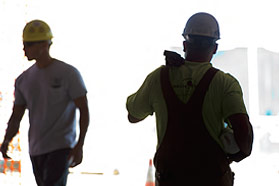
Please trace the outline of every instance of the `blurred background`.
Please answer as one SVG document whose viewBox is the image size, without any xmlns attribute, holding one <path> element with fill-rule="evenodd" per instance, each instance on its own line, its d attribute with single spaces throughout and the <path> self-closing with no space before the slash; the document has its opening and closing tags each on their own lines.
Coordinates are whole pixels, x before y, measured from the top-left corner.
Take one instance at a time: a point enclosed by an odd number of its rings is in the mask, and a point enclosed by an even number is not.
<svg viewBox="0 0 279 186">
<path fill-rule="evenodd" d="M 138 186 L 145 185 L 149 166 L 149 160 L 153 158 L 156 147 L 156 140 L 155 120 L 154 116 L 150 117 L 138 124 L 129 124 L 125 105 L 127 97 L 138 89 L 147 75 L 156 68 L 164 64 L 163 50 L 175 50 L 183 56 L 182 49 L 183 38 L 181 34 L 188 19 L 194 13 L 203 11 L 213 14 L 219 22 L 221 35 L 219 43 L 219 51 L 212 60 L 214 66 L 234 75 L 239 81 L 243 89 L 244 98 L 254 130 L 255 135 L 253 152 L 250 157 L 239 163 L 232 163 L 232 169 L 236 173 L 235 185 L 278 186 L 279 182 L 279 75 L 278 71 L 279 67 L 279 25 L 277 21 L 279 14 L 276 0 L 258 0 L 254 1 L 230 0 L 197 0 L 193 1 L 177 0 L 94 0 L 0 0 L 0 141 L 2 141 L 12 109 L 13 101 L 14 81 L 17 76 L 35 62 L 28 62 L 24 55 L 22 41 L 22 32 L 26 23 L 34 19 L 40 19 L 50 24 L 54 37 L 51 52 L 52 57 L 59 59 L 77 67 L 81 73 L 87 86 L 91 120 L 86 139 L 84 150 L 84 160 L 81 165 L 70 170 L 68 185 L 91 185 Z M 13 160 L 5 162 L 0 156 L 0 186 L 13 185 L 34 186 L 35 182 L 28 153 L 27 133 L 29 125 L 27 111 L 20 127 L 20 132 L 14 139 L 10 147 L 10 154 Z"/>
</svg>

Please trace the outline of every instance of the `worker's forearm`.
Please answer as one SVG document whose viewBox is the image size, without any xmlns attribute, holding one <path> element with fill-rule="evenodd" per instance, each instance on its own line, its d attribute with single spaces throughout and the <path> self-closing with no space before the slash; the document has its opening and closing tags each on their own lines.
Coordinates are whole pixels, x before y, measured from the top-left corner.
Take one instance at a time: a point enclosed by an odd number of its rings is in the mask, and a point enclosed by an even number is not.
<svg viewBox="0 0 279 186">
<path fill-rule="evenodd" d="M 12 114 L 8 122 L 8 126 L 6 131 L 6 135 L 5 136 L 4 141 L 9 142 L 11 141 L 13 137 L 17 134 L 20 126 L 20 123 L 24 114 L 26 106 L 24 105 L 14 105 Z"/>
<path fill-rule="evenodd" d="M 11 117 L 8 123 L 8 128 L 7 126 L 6 134 L 4 138 L 4 141 L 10 142 L 14 136 L 18 133 L 20 124 L 20 120 L 16 119 L 18 118 Z"/>
<path fill-rule="evenodd" d="M 78 141 L 78 145 L 79 145 L 83 146 L 85 138 L 89 124 L 89 113 L 88 109 L 86 109 L 80 112 L 80 132 Z"/>
<path fill-rule="evenodd" d="M 253 132 L 251 124 L 248 128 L 251 128 L 246 131 L 246 135 L 245 132 L 241 135 L 241 134 L 239 135 L 240 132 L 234 132 L 235 138 L 236 141 L 239 147 L 240 151 L 238 153 L 234 154 L 230 154 L 229 157 L 230 160 L 238 162 L 242 160 L 250 155 L 252 150 L 253 136 Z M 235 129 L 238 130 L 240 129 Z"/>
<path fill-rule="evenodd" d="M 253 130 L 249 120 L 248 116 L 244 114 L 236 114 L 229 117 L 229 120 L 233 128 L 234 132 L 234 136 L 237 143 L 241 151 L 248 156 L 251 154 L 253 139 Z"/>
<path fill-rule="evenodd" d="M 237 143 L 239 146 L 240 150 L 248 156 L 251 154 L 253 139 L 253 132 L 251 124 L 249 123 L 250 124 L 245 127 L 242 126 L 241 128 L 235 127 L 234 130 L 235 139 Z"/>
</svg>

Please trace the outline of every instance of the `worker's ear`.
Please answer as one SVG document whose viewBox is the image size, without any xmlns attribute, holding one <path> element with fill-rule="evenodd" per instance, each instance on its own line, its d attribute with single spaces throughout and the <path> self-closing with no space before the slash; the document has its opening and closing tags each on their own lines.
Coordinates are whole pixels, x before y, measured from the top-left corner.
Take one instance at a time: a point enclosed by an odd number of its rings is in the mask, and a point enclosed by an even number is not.
<svg viewBox="0 0 279 186">
<path fill-rule="evenodd" d="M 40 42 L 39 45 L 44 48 L 48 47 L 49 45 L 47 41 L 42 41 L 44 42 Z"/>
<path fill-rule="evenodd" d="M 187 44 L 187 42 L 185 41 L 183 41 L 183 51 L 186 52 Z"/>
<path fill-rule="evenodd" d="M 216 42 L 213 54 L 217 54 L 216 53 L 218 49 L 218 44 Z"/>
</svg>

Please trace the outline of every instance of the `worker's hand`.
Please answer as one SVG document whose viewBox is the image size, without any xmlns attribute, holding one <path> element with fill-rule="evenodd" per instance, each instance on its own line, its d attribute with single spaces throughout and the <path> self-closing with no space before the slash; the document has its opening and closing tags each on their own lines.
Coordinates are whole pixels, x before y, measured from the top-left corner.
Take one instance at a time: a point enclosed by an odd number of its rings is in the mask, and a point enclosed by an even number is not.
<svg viewBox="0 0 279 186">
<path fill-rule="evenodd" d="M 3 141 L 3 143 L 1 145 L 0 150 L 4 159 L 11 159 L 7 154 L 9 143 L 8 141 Z"/>
<path fill-rule="evenodd" d="M 185 63 L 184 58 L 179 55 L 178 53 L 170 51 L 165 50 L 164 53 L 165 57 L 166 55 L 165 61 L 166 59 L 166 65 L 169 66 L 178 66 L 176 67 L 183 65 Z"/>
<path fill-rule="evenodd" d="M 71 168 L 76 166 L 80 164 L 82 162 L 83 156 L 83 147 L 81 145 L 77 144 L 72 150 L 69 155 L 69 167 L 71 167 Z"/>
</svg>

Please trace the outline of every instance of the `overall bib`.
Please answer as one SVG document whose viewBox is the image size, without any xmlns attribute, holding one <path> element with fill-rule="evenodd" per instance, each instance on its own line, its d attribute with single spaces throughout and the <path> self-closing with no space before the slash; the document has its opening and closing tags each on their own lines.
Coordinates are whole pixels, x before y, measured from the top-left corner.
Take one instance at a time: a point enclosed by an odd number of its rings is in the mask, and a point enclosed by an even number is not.
<svg viewBox="0 0 279 186">
<path fill-rule="evenodd" d="M 161 71 L 161 85 L 168 112 L 168 120 L 166 132 L 161 144 L 156 153 L 154 159 L 154 165 L 156 169 L 156 186 L 232 186 L 233 182 L 232 173 L 227 159 L 225 154 L 221 148 L 210 135 L 205 126 L 202 115 L 202 108 L 205 95 L 211 81 L 218 70 L 214 68 L 210 68 L 201 79 L 189 101 L 185 104 L 177 97 L 170 83 L 168 67 L 164 67 Z"/>
</svg>

